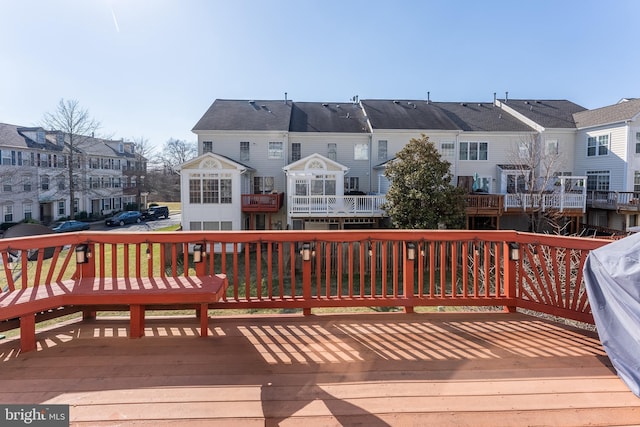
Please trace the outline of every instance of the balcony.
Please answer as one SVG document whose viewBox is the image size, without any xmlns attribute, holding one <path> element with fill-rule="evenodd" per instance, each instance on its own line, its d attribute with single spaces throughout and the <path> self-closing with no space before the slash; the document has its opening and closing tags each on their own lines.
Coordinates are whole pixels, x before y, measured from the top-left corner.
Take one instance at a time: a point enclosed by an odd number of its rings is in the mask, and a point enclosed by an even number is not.
<svg viewBox="0 0 640 427">
<path fill-rule="evenodd" d="M 499 216 L 505 213 L 539 211 L 546 211 L 553 210 L 561 212 L 581 213 L 585 212 L 587 199 L 586 194 L 569 192 L 565 193 L 554 193 L 532 194 L 528 193 L 500 194 L 471 194 L 466 197 L 468 215 L 483 216 Z"/>
<path fill-rule="evenodd" d="M 242 194 L 241 198 L 242 202 L 242 212 L 251 213 L 249 212 L 260 213 L 277 213 L 282 208 L 284 197 L 284 193 L 278 193 L 274 194 Z"/>
<path fill-rule="evenodd" d="M 288 212 L 291 217 L 382 217 L 386 215 L 382 207 L 386 199 L 385 195 L 359 195 L 355 196 L 290 196 L 288 199 Z"/>
<path fill-rule="evenodd" d="M 128 321 L 102 314 L 88 322 L 78 317 L 49 326 L 37 334 L 38 351 L 23 355 L 15 338 L 0 341 L 5 404 L 70 404 L 71 423 L 94 425 L 113 423 L 231 425 L 475 425 L 596 425 L 640 423 L 640 403 L 615 374 L 594 332 L 554 322 L 558 317 L 593 322 L 580 270 L 590 250 L 605 245 L 607 241 L 505 231 L 438 231 L 378 230 L 329 232 L 303 231 L 130 233 L 86 232 L 0 240 L 0 287 L 17 290 L 74 276 L 106 278 L 192 276 L 195 270 L 226 273 L 231 284 L 223 301 L 211 305 L 210 337 L 199 339 L 194 319 L 166 314 L 148 321 L 143 339 L 127 339 Z M 36 316 L 38 321 L 84 311 L 82 307 L 62 307 Z M 188 251 L 193 243 L 205 243 L 205 262 L 195 265 Z M 278 309 L 290 314 L 236 315 L 236 309 Z M 75 264 L 75 247 L 90 245 L 89 263 Z M 361 310 L 375 306 L 379 312 L 336 314 L 322 308 Z M 459 312 L 428 312 L 427 307 L 457 307 Z M 3 331 L 17 327 L 15 320 L 0 323 Z M 479 307 L 506 307 L 502 310 L 477 311 Z M 518 256 L 508 255 L 515 242 Z M 401 307 L 404 312 L 390 312 L 392 307 Z M 116 305 L 103 310 L 124 310 Z M 239 243 L 251 250 L 238 251 Z"/>
<path fill-rule="evenodd" d="M 640 192 L 599 191 L 590 191 L 588 194 L 587 204 L 594 208 L 605 209 L 610 210 L 632 212 L 640 212 Z"/>
</svg>

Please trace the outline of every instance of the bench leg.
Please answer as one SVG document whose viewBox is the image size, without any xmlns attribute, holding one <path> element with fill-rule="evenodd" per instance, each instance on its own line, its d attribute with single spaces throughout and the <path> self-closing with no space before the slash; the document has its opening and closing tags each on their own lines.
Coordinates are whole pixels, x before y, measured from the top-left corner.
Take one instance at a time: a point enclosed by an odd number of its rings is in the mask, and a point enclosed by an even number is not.
<svg viewBox="0 0 640 427">
<path fill-rule="evenodd" d="M 145 320 L 145 306 L 137 304 L 130 306 L 130 338 L 139 338 L 144 336 Z"/>
<path fill-rule="evenodd" d="M 35 313 L 31 313 L 20 317 L 20 340 L 21 352 L 23 353 L 31 351 L 36 350 L 35 325 Z"/>
<path fill-rule="evenodd" d="M 202 303 L 204 304 L 200 304 L 199 312 L 198 313 L 200 320 L 200 327 L 201 331 L 200 336 L 203 337 L 207 337 L 208 335 L 208 303 Z"/>
</svg>

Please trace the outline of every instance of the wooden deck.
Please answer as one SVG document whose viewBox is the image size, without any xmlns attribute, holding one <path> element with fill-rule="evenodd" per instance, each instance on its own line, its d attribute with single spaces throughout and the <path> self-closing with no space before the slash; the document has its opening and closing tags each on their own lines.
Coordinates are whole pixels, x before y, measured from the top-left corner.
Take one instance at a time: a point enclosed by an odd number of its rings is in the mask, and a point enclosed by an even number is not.
<svg viewBox="0 0 640 427">
<path fill-rule="evenodd" d="M 617 377 L 595 334 L 573 329 L 520 314 L 468 313 L 318 315 L 306 317 L 295 315 L 228 317 L 212 317 L 209 338 L 198 338 L 198 322 L 194 319 L 148 319 L 144 339 L 128 340 L 128 319 L 100 319 L 90 322 L 72 322 L 38 334 L 38 351 L 19 355 L 17 341 L 0 340 L 0 402 L 70 404 L 71 425 L 101 426 L 144 425 L 256 426 L 269 425 L 313 426 L 354 425 L 372 426 L 401 425 L 511 426 L 516 425 L 640 425 L 640 402 Z"/>
</svg>

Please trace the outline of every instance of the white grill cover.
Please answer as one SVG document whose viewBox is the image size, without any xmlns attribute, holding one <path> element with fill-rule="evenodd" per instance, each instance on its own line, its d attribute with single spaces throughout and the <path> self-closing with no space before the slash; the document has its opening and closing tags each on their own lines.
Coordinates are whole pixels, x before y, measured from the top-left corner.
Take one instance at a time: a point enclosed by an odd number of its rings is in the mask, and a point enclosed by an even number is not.
<svg viewBox="0 0 640 427">
<path fill-rule="evenodd" d="M 600 339 L 618 375 L 622 379 L 635 395 L 640 396 L 640 232 L 597 249 L 590 252 L 584 267 L 584 278 L 590 304 Z"/>
</svg>

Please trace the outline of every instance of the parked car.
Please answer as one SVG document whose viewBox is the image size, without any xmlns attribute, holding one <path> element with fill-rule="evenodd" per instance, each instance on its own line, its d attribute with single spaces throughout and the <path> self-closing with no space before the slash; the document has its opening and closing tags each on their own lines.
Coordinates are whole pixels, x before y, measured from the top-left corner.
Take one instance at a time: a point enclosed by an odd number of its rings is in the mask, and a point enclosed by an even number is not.
<svg viewBox="0 0 640 427">
<path fill-rule="evenodd" d="M 149 208 L 146 214 L 146 219 L 150 219 L 153 220 L 162 218 L 167 219 L 169 216 L 169 208 L 166 206 L 154 206 Z"/>
<path fill-rule="evenodd" d="M 108 226 L 115 226 L 119 225 L 121 226 L 125 224 L 136 223 L 140 223 L 142 220 L 142 216 L 140 212 L 136 211 L 124 211 L 126 212 L 121 212 L 114 216 L 105 220 L 105 224 Z"/>
<path fill-rule="evenodd" d="M 52 227 L 52 230 L 57 233 L 72 232 L 86 230 L 90 230 L 90 224 L 88 223 L 75 220 L 64 221 L 56 224 Z"/>
</svg>

